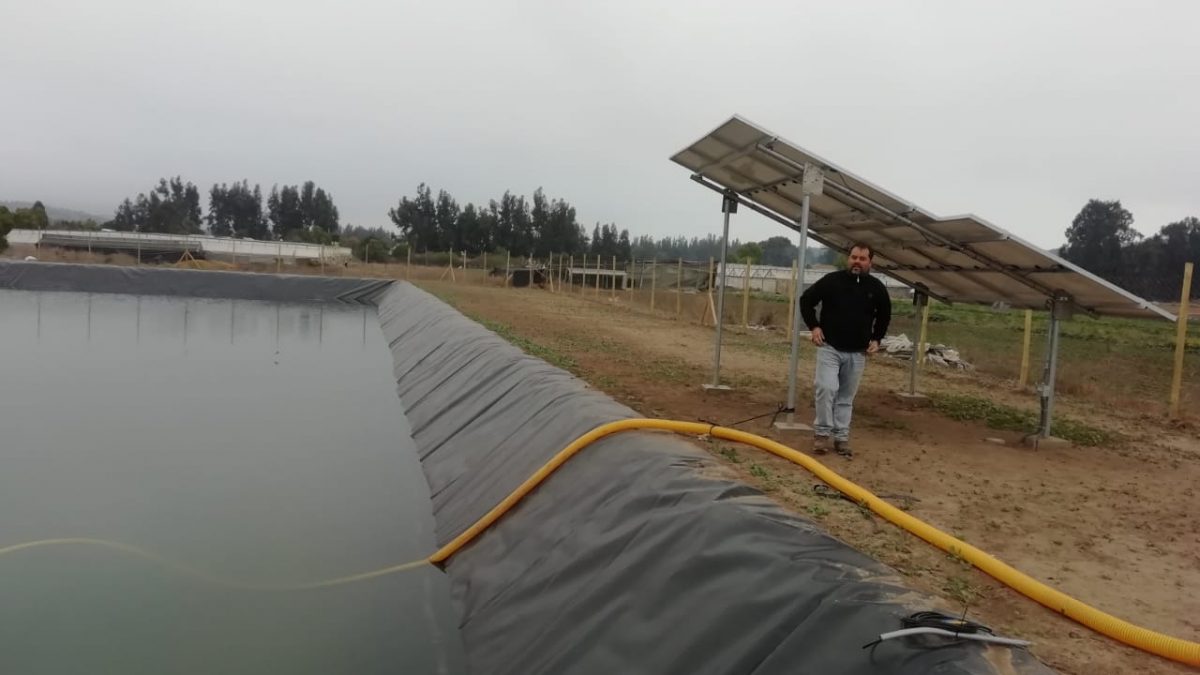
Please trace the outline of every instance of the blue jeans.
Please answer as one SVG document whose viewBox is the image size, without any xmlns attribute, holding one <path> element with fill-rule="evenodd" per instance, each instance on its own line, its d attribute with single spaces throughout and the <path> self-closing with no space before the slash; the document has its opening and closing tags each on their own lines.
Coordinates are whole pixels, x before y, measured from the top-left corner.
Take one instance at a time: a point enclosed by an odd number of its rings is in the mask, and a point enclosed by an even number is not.
<svg viewBox="0 0 1200 675">
<path fill-rule="evenodd" d="M 815 410 L 814 433 L 818 436 L 832 436 L 835 440 L 848 441 L 853 402 L 866 363 L 866 354 L 862 352 L 843 352 L 825 344 L 817 349 L 814 385 Z"/>
</svg>

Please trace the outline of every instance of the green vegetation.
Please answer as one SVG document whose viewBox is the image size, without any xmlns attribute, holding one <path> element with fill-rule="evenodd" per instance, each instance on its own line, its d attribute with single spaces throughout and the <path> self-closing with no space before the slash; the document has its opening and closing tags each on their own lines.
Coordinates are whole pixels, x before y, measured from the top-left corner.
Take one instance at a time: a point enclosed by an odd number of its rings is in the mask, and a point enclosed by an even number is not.
<svg viewBox="0 0 1200 675">
<path fill-rule="evenodd" d="M 558 367 L 578 375 L 578 364 L 573 358 L 550 347 L 539 344 L 516 334 L 511 327 L 503 323 L 490 320 L 463 310 L 458 304 L 457 299 L 452 293 L 434 291 L 433 294 L 447 304 L 463 313 L 468 318 L 482 325 L 527 354 L 543 360 Z"/>
<path fill-rule="evenodd" d="M 0 252 L 6 250 L 8 244 L 5 236 L 13 229 L 46 229 L 50 223 L 44 205 L 39 201 L 29 208 L 18 208 L 14 211 L 0 204 Z"/>
<path fill-rule="evenodd" d="M 806 506 L 806 511 L 811 515 L 819 518 L 827 516 L 830 512 L 828 508 L 822 504 L 818 503 L 813 503 Z"/>
<path fill-rule="evenodd" d="M 961 421 L 981 421 L 991 428 L 1002 430 L 1031 433 L 1035 432 L 1038 419 L 1034 413 L 993 402 L 981 397 L 958 394 L 932 393 L 931 399 L 936 410 L 953 419 Z M 1051 432 L 1056 436 L 1083 446 L 1097 446 L 1114 444 L 1119 439 L 1115 434 L 1083 423 L 1059 416 L 1053 423 Z"/>
<path fill-rule="evenodd" d="M 468 316 L 529 355 L 543 360 L 562 369 L 575 372 L 579 364 L 571 357 L 546 346 L 541 345 L 516 334 L 511 327 L 505 324 L 474 316 Z"/>
<path fill-rule="evenodd" d="M 942 589 L 951 598 L 956 600 L 964 605 L 969 606 L 981 598 L 983 594 L 982 589 L 972 584 L 966 577 L 957 575 L 948 578 L 946 583 Z"/>
<path fill-rule="evenodd" d="M 739 464 L 743 461 L 736 449 L 732 447 L 725 446 L 718 450 L 719 454 L 733 464 Z"/>
</svg>

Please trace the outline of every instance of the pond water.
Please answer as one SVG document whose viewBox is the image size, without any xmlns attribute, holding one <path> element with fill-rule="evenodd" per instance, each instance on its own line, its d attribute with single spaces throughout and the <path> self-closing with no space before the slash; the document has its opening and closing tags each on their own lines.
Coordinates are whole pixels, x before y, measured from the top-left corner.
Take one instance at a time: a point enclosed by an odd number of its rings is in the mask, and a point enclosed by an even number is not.
<svg viewBox="0 0 1200 675">
<path fill-rule="evenodd" d="M 424 557 L 435 548 L 429 496 L 392 377 L 392 363 L 372 307 L 267 304 L 258 302 L 89 294 L 0 291 L 0 547 L 53 538 L 95 538 L 138 547 L 171 564 L 102 546 L 74 543 L 38 546 L 0 555 L 0 673 L 17 674 L 133 673 L 460 673 L 465 667 L 445 575 L 429 566 L 347 585 L 308 591 L 265 592 L 224 587 L 181 572 L 177 564 L 241 584 L 272 586 L 307 583 L 376 569 Z"/>
</svg>

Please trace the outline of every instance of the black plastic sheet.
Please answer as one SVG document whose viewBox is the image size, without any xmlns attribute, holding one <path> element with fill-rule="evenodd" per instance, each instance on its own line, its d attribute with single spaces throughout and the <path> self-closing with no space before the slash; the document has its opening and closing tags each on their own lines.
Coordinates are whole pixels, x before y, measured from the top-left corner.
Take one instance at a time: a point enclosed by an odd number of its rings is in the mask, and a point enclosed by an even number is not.
<svg viewBox="0 0 1200 675">
<path fill-rule="evenodd" d="M 815 674 L 1050 673 L 1027 652 L 972 643 L 931 648 L 896 640 L 863 650 L 880 633 L 900 628 L 900 617 L 923 609 L 952 609 L 907 588 L 894 572 L 735 481 L 714 477 L 710 456 L 683 439 L 659 432 L 627 432 L 603 439 L 576 456 L 506 516 L 447 563 L 473 673 L 810 673 Z M 490 509 L 561 448 L 599 424 L 637 415 L 569 374 L 525 354 L 426 293 L 408 284 L 396 284 L 379 298 L 379 317 L 395 361 L 398 387 L 433 495 L 439 542 L 446 542 Z"/>
</svg>

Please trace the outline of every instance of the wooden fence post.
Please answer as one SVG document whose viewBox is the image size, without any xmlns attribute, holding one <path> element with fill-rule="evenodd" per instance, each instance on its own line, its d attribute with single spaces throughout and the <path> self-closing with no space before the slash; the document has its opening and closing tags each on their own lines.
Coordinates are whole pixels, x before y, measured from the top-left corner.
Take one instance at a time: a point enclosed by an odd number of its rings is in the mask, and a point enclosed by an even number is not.
<svg viewBox="0 0 1200 675">
<path fill-rule="evenodd" d="M 1025 313 L 1022 355 L 1019 378 L 1019 387 L 1023 389 L 1027 386 L 1030 362 L 1033 313 L 1033 309 L 1027 309 Z"/>
<path fill-rule="evenodd" d="M 1180 304 L 1178 312 L 1174 366 L 1170 397 L 1170 413 L 1172 417 L 1178 417 L 1180 410 L 1182 380 L 1188 323 L 1190 310 L 1189 305 L 1194 267 L 1193 263 L 1189 262 L 1185 264 Z"/>
</svg>

